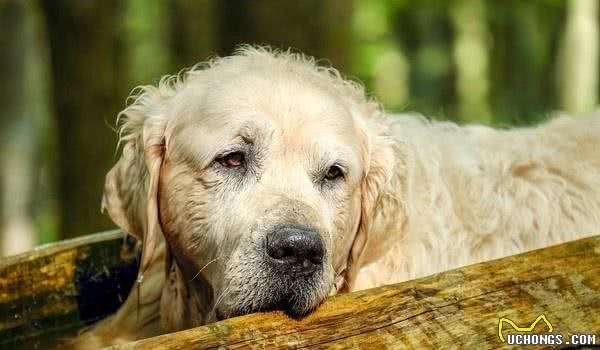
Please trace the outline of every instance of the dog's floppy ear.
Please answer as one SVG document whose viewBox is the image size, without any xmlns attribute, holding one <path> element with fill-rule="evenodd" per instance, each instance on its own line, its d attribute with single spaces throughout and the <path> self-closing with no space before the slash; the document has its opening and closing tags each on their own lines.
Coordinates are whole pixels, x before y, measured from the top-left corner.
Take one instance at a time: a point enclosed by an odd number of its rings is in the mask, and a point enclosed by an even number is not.
<svg viewBox="0 0 600 350">
<path fill-rule="evenodd" d="M 150 263 L 157 243 L 162 233 L 159 220 L 158 205 L 158 192 L 159 174 L 165 151 L 165 139 L 166 117 L 164 113 L 165 100 L 169 98 L 169 90 L 164 87 L 150 87 L 141 88 L 140 93 L 132 104 L 120 113 L 119 118 L 121 122 L 120 133 L 120 142 L 124 143 L 122 155 L 116 164 L 109 172 L 106 177 L 102 206 L 106 210 L 113 221 L 124 231 L 135 236 L 143 242 L 142 257 L 140 272 L 144 272 Z"/>
<path fill-rule="evenodd" d="M 381 197 L 385 194 L 387 188 L 390 184 L 396 161 L 396 157 L 390 137 L 386 135 L 383 127 L 375 120 L 363 120 L 359 127 L 362 140 L 363 160 L 365 166 L 363 170 L 363 177 L 360 185 L 361 197 L 361 201 L 360 222 L 349 253 L 346 275 L 347 282 L 351 283 L 359 269 L 364 259 L 364 252 L 370 238 L 370 230 L 376 215 L 376 210 Z M 347 283 L 346 287 L 351 287 Z"/>
</svg>

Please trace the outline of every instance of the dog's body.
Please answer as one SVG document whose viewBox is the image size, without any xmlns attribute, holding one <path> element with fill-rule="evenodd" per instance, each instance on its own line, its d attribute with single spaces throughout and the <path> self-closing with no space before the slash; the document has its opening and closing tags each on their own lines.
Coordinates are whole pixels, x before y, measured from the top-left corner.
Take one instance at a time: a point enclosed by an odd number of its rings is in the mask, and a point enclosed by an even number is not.
<svg viewBox="0 0 600 350">
<path fill-rule="evenodd" d="M 391 200 L 389 210 L 381 212 L 380 227 L 373 227 L 369 244 L 373 243 L 373 249 L 365 249 L 365 259 L 351 289 L 356 290 L 407 280 L 473 263 L 484 261 L 556 244 L 600 232 L 600 114 L 575 118 L 561 115 L 537 127 L 503 130 L 480 126 L 460 127 L 452 123 L 429 122 L 417 116 L 389 116 L 390 130 L 397 142 L 403 144 L 411 164 L 397 180 L 406 191 L 393 194 L 404 199 L 402 206 L 405 217 L 389 220 L 395 207 Z"/>
<path fill-rule="evenodd" d="M 143 281 L 117 313 L 81 337 L 79 344 L 91 347 L 204 324 L 218 319 L 256 311 L 282 309 L 299 315 L 312 311 L 330 291 L 353 291 L 402 281 L 474 263 L 580 238 L 600 231 L 600 123 L 600 114 L 577 118 L 561 116 L 538 127 L 508 130 L 430 121 L 415 115 L 383 115 L 377 105 L 366 99 L 360 87 L 342 80 L 335 71 L 317 68 L 313 62 L 297 55 L 247 48 L 231 58 L 223 59 L 202 70 L 192 71 L 184 81 L 144 90 L 134 105 L 125 110 L 124 155 L 107 177 L 105 205 L 114 221 L 126 231 L 144 240 Z M 291 237 L 303 247 L 291 257 L 301 259 L 304 267 L 290 263 L 276 244 Z M 299 293 L 272 286 L 270 280 L 297 288 Z M 219 77 L 231 85 L 210 85 Z M 240 127 L 237 136 L 226 131 Z M 229 139 L 237 139 L 232 146 L 225 146 Z M 296 282 L 287 281 L 290 273 Z"/>
</svg>

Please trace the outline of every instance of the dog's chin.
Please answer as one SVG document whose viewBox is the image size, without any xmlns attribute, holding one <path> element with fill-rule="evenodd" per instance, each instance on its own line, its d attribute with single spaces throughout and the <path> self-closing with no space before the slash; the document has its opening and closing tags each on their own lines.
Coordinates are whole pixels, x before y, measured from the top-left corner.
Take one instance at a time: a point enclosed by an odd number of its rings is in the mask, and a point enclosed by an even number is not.
<svg viewBox="0 0 600 350">
<path fill-rule="evenodd" d="M 324 296 L 321 296 L 318 290 L 306 290 L 302 291 L 291 291 L 284 293 L 274 291 L 271 298 L 265 298 L 259 301 L 251 301 L 247 298 L 243 303 L 226 306 L 222 305 L 216 308 L 215 316 L 218 321 L 225 319 L 260 312 L 281 311 L 292 318 L 299 319 L 304 317 L 313 312 L 321 303 L 324 299 Z"/>
<path fill-rule="evenodd" d="M 217 321 L 259 312 L 281 311 L 290 317 L 296 319 L 301 319 L 314 311 L 320 303 L 316 303 L 314 305 L 303 307 L 293 306 L 289 303 L 283 303 L 278 305 L 269 305 L 256 307 L 255 309 L 251 309 L 234 307 L 230 309 L 217 309 L 215 313 Z"/>
</svg>

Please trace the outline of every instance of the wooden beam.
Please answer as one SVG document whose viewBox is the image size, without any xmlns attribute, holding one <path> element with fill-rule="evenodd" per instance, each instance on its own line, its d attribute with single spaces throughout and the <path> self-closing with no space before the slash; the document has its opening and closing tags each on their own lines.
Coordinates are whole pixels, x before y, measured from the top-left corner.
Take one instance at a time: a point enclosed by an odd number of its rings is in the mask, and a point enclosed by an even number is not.
<svg viewBox="0 0 600 350">
<path fill-rule="evenodd" d="M 125 299 L 134 282 L 138 267 L 137 256 L 133 247 L 134 242 L 125 239 L 120 231 L 110 231 L 47 245 L 17 256 L 0 259 L 0 349 L 47 349 L 61 336 L 72 335 L 79 329 L 115 311 Z"/>
<path fill-rule="evenodd" d="M 157 349 L 211 349 L 220 347 L 237 348 L 324 348 L 343 349 L 350 348 L 373 349 L 397 348 L 462 349 L 491 349 L 510 347 L 498 338 L 499 318 L 508 318 L 520 326 L 528 326 L 542 313 L 554 328 L 554 332 L 565 335 L 587 333 L 596 334 L 600 343 L 600 235 L 516 256 L 470 266 L 399 284 L 337 296 L 329 299 L 314 313 L 301 320 L 294 320 L 279 312 L 256 314 L 226 320 L 206 326 L 108 348 L 112 350 Z M 543 323 L 535 327 L 534 332 L 546 332 Z M 504 334 L 516 332 L 505 324 Z"/>
<path fill-rule="evenodd" d="M 227 320 L 206 326 L 109 348 L 113 350 L 140 349 L 203 349 L 225 346 L 238 348 L 303 347 L 324 347 L 343 348 L 357 346 L 376 349 L 388 347 L 425 348 L 496 348 L 507 346 L 498 339 L 498 323 L 500 318 L 507 318 L 522 326 L 529 326 L 542 312 L 558 334 L 583 333 L 600 334 L 600 236 L 597 236 L 516 256 L 475 265 L 400 284 L 330 298 L 313 314 L 301 320 L 293 320 L 279 312 L 251 315 Z M 120 232 L 108 232 L 46 246 L 19 256 L 0 260 L 0 349 L 48 348 L 59 336 L 69 334 L 115 310 L 125 297 L 133 282 L 137 268 L 136 255 L 129 241 L 126 245 Z M 504 334 L 514 331 L 505 323 Z M 535 331 L 544 331 L 543 324 L 537 324 Z"/>
</svg>

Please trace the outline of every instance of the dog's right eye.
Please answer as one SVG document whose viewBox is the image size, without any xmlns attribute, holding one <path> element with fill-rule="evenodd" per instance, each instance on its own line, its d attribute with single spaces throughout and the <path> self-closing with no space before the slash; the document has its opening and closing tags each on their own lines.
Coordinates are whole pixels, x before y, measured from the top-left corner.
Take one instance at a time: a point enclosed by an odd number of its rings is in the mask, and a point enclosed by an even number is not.
<svg viewBox="0 0 600 350">
<path fill-rule="evenodd" d="M 233 152 L 218 158 L 216 160 L 218 163 L 227 168 L 238 168 L 244 165 L 245 158 L 244 153 L 240 152 Z"/>
</svg>

